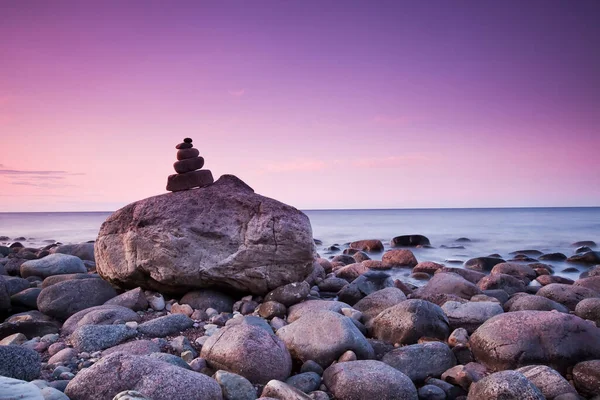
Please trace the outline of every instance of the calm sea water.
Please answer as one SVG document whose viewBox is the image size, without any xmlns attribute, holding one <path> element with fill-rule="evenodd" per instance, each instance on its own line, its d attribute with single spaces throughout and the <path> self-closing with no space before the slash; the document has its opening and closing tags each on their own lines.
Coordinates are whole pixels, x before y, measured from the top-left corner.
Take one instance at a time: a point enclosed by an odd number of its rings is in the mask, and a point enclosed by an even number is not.
<svg viewBox="0 0 600 400">
<path fill-rule="evenodd" d="M 502 209 L 422 209 L 400 210 L 317 210 L 305 211 L 311 221 L 314 237 L 324 242 L 318 249 L 322 256 L 329 257 L 337 253 L 328 253 L 324 248 L 336 243 L 342 246 L 348 242 L 361 239 L 381 239 L 387 248 L 392 237 L 405 234 L 422 234 L 429 238 L 435 249 L 413 249 L 418 261 L 428 261 L 466 260 L 472 257 L 498 253 L 507 259 L 511 257 L 509 253 L 516 250 L 535 249 L 545 252 L 561 252 L 567 255 L 574 254 L 573 241 L 592 240 L 600 243 L 600 208 L 524 208 Z M 45 240 L 55 240 L 66 243 L 94 240 L 102 222 L 109 216 L 111 212 L 85 212 L 81 213 L 0 213 L 0 236 L 25 237 L 27 245 L 42 246 Z M 582 272 L 586 268 L 559 262 L 551 262 L 559 274 L 573 278 L 579 273 L 561 273 L 568 267 L 575 267 Z M 443 249 L 441 245 L 463 245 L 465 249 Z M 459 236 L 472 239 L 470 243 L 454 243 Z M 376 259 L 382 255 L 371 255 Z"/>
</svg>

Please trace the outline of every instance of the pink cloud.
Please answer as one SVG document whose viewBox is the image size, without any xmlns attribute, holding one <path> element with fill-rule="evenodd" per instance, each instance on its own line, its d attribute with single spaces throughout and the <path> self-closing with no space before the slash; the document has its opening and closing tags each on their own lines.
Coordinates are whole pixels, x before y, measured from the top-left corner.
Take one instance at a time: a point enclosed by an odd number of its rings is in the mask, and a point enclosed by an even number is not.
<svg viewBox="0 0 600 400">
<path fill-rule="evenodd" d="M 245 93 L 245 89 L 241 89 L 237 90 L 229 90 L 228 92 L 231 96 L 238 97 L 242 97 Z"/>
</svg>

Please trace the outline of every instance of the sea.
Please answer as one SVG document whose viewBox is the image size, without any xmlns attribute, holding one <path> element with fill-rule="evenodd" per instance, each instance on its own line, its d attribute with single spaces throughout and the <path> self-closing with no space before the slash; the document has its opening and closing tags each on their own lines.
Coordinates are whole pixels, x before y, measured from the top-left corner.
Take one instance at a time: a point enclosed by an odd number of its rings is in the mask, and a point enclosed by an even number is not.
<svg viewBox="0 0 600 400">
<path fill-rule="evenodd" d="M 387 249 L 392 238 L 399 235 L 420 234 L 429 238 L 432 248 L 412 248 L 418 261 L 433 261 L 459 268 L 465 260 L 475 257 L 499 254 L 506 260 L 512 258 L 511 252 L 533 249 L 546 253 L 560 252 L 568 256 L 573 255 L 576 249 L 572 244 L 578 241 L 589 240 L 600 243 L 600 207 L 580 208 L 511 208 L 477 209 L 388 209 L 366 210 L 304 210 L 311 222 L 314 238 L 318 240 L 317 250 L 322 257 L 330 258 L 340 253 L 352 241 L 364 239 L 380 239 Z M 11 238 L 5 244 L 23 236 L 26 240 L 19 240 L 29 246 L 43 246 L 53 241 L 64 243 L 76 243 L 95 239 L 102 223 L 112 212 L 86 212 L 42 213 L 0 213 L 0 235 Z M 574 279 L 587 267 L 569 263 L 544 261 L 553 266 L 556 274 Z M 327 248 L 337 244 L 341 251 L 331 251 Z M 471 241 L 458 243 L 455 239 L 467 237 Z M 395 273 L 406 279 L 409 272 L 405 271 Z M 381 259 L 381 253 L 369 255 L 374 259 Z"/>
</svg>

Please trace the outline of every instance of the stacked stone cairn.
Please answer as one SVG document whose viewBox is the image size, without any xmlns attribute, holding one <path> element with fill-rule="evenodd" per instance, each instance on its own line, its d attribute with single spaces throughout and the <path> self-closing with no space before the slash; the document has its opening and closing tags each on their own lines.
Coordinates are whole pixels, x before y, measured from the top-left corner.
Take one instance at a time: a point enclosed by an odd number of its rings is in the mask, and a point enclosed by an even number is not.
<svg viewBox="0 0 600 400">
<path fill-rule="evenodd" d="M 214 182 L 212 174 L 210 170 L 202 170 L 204 163 L 204 158 L 199 155 L 199 150 L 193 147 L 192 138 L 185 138 L 182 143 L 176 145 L 177 153 L 177 160 L 173 166 L 177 174 L 169 175 L 166 190 L 174 192 L 186 190 L 194 188 L 208 186 Z"/>
</svg>

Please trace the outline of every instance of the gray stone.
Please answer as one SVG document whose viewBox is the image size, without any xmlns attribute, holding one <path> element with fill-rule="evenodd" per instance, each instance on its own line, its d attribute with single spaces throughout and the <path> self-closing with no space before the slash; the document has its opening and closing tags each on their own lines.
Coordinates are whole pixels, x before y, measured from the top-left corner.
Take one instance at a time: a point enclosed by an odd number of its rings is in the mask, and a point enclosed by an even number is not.
<svg viewBox="0 0 600 400">
<path fill-rule="evenodd" d="M 418 400 L 417 388 L 408 377 L 399 371 L 382 362 L 373 360 L 360 360 L 356 361 L 335 364 L 325 370 L 323 377 L 324 383 L 337 399 L 370 400 L 374 399 L 387 400 Z"/>
<path fill-rule="evenodd" d="M 148 302 L 146 297 L 142 289 L 139 287 L 128 291 L 111 299 L 104 303 L 106 305 L 116 305 L 125 307 L 130 309 L 134 311 L 144 311 L 148 309 Z"/>
<path fill-rule="evenodd" d="M 487 320 L 496 315 L 503 313 L 503 309 L 498 303 L 492 302 L 475 302 L 461 303 L 453 301 L 448 301 L 441 307 L 448 319 L 450 328 L 452 330 L 463 327 L 468 333 L 472 333 Z"/>
<path fill-rule="evenodd" d="M 600 358 L 600 330 L 593 324 L 573 315 L 552 311 L 518 311 L 498 315 L 488 320 L 471 335 L 470 342 L 471 349 L 478 362 L 493 370 L 513 369 L 528 365 L 543 364 L 553 368 L 561 373 L 565 373 L 567 368 L 580 361 Z"/>
<path fill-rule="evenodd" d="M 81 273 L 76 273 L 74 274 L 66 274 L 50 276 L 44 279 L 42 283 L 42 288 L 45 288 L 61 282 L 69 280 L 88 279 L 101 279 L 97 274 Z"/>
<path fill-rule="evenodd" d="M 108 300 L 116 296 L 116 292 L 110 284 L 100 279 L 84 279 L 82 280 L 71 280 L 61 282 L 43 289 L 38 298 L 38 309 L 43 313 L 61 319 L 66 319 L 77 312 L 87 308 L 104 304 Z"/>
<path fill-rule="evenodd" d="M 302 282 L 296 282 L 281 286 L 268 293 L 265 297 L 264 301 L 275 301 L 289 307 L 306 299 L 310 291 L 310 285 L 304 281 Z"/>
<path fill-rule="evenodd" d="M 250 325 L 258 327 L 262 329 L 271 334 L 273 334 L 273 330 L 267 321 L 260 317 L 247 315 L 248 316 L 233 318 L 227 321 L 226 325 L 227 327 L 237 325 Z"/>
<path fill-rule="evenodd" d="M 305 372 L 290 377 L 286 380 L 286 384 L 287 384 L 305 393 L 309 393 L 318 389 L 321 383 L 321 376 L 314 372 Z"/>
<path fill-rule="evenodd" d="M 230 296 L 221 292 L 213 290 L 197 290 L 186 293 L 181 299 L 179 303 L 182 304 L 189 304 L 192 308 L 204 311 L 209 308 L 213 308 L 219 312 L 226 312 L 231 313 L 233 310 L 234 299 Z"/>
<path fill-rule="evenodd" d="M 419 388 L 418 392 L 419 400 L 446 400 L 446 394 L 443 389 L 433 385 L 424 385 L 423 387 Z"/>
<path fill-rule="evenodd" d="M 468 269 L 478 271 L 491 271 L 495 265 L 502 263 L 506 261 L 500 258 L 490 257 L 477 257 L 469 260 L 465 262 L 464 266 Z"/>
<path fill-rule="evenodd" d="M 577 394 L 576 391 L 570 383 L 555 370 L 545 365 L 530 365 L 517 369 L 516 371 L 521 373 L 538 388 L 547 399 L 553 399 L 559 395 L 568 393 Z"/>
<path fill-rule="evenodd" d="M 40 375 L 41 367 L 41 359 L 38 353 L 35 351 L 22 346 L 12 345 L 7 346 L 0 346 L 0 375 L 16 379 L 30 381 L 36 378 Z"/>
<path fill-rule="evenodd" d="M 194 323 L 192 319 L 182 314 L 172 314 L 166 316 L 160 317 L 143 323 L 138 326 L 138 331 L 143 334 L 153 337 L 163 337 L 179 333 L 192 327 Z"/>
<path fill-rule="evenodd" d="M 93 352 L 103 350 L 117 345 L 126 340 L 137 336 L 137 331 L 133 329 L 129 329 L 124 325 L 85 325 L 76 329 L 70 337 L 71 344 L 80 352 Z"/>
<path fill-rule="evenodd" d="M 135 390 L 154 400 L 186 400 L 200 398 L 204 400 L 222 400 L 221 388 L 215 380 L 202 374 L 171 365 L 167 363 L 144 356 L 135 356 L 122 353 L 115 353 L 103 358 L 92 366 L 79 372 L 66 388 L 65 393 L 71 400 L 104 400 L 109 399 L 126 390 Z M 119 371 L 118 375 L 114 371 Z"/>
<path fill-rule="evenodd" d="M 370 294 L 359 301 L 352 307 L 362 312 L 363 321 L 367 324 L 381 312 L 385 309 L 400 303 L 406 300 L 406 295 L 401 290 L 394 287 L 391 287 L 382 289 Z"/>
<path fill-rule="evenodd" d="M 257 397 L 256 390 L 253 386 L 252 383 L 242 376 L 222 370 L 220 370 L 215 373 L 214 378 L 221 386 L 223 393 L 223 398 L 226 400 L 255 400 Z"/>
<path fill-rule="evenodd" d="M 95 261 L 94 252 L 94 243 L 83 242 L 85 243 L 59 245 L 51 250 L 56 254 L 66 254 L 78 257 L 82 260 Z"/>
<path fill-rule="evenodd" d="M 370 328 L 373 337 L 390 343 L 409 344 L 414 344 L 422 337 L 429 337 L 445 340 L 450 333 L 448 320 L 442 309 L 438 306 L 432 303 L 422 300 L 407 300 L 385 310 L 372 320 Z"/>
<path fill-rule="evenodd" d="M 149 355 L 153 353 L 161 352 L 161 346 L 154 341 L 148 340 L 136 340 L 129 342 L 123 343 L 109 348 L 103 351 L 102 354 L 103 357 L 117 352 L 122 352 L 129 355 L 135 355 L 139 356 L 144 355 Z"/>
<path fill-rule="evenodd" d="M 5 285 L 10 297 L 26 289 L 30 288 L 30 282 L 25 279 L 19 277 L 11 276 L 4 276 Z"/>
<path fill-rule="evenodd" d="M 188 159 L 177 161 L 173 164 L 175 171 L 179 174 L 183 174 L 189 172 L 195 171 L 201 169 L 204 165 L 204 157 L 195 157 Z"/>
<path fill-rule="evenodd" d="M 312 359 L 323 367 L 328 366 L 348 350 L 354 351 L 359 358 L 374 358 L 374 350 L 350 318 L 331 311 L 318 311 L 311 314 L 307 314 L 278 330 L 277 335 L 285 344 L 293 358 L 305 362 Z"/>
<path fill-rule="evenodd" d="M 502 371 L 490 375 L 474 383 L 471 387 L 468 395 L 467 400 L 479 400 L 483 399 L 490 400 L 546 400 L 540 390 L 521 373 L 514 371 Z"/>
<path fill-rule="evenodd" d="M 51 254 L 38 260 L 29 260 L 23 263 L 20 268 L 20 273 L 23 278 L 31 276 L 37 276 L 43 278 L 55 275 L 78 273 L 84 273 L 88 271 L 80 258 L 65 254 Z"/>
<path fill-rule="evenodd" d="M 389 274 L 382 271 L 369 271 L 357 278 L 347 285 L 341 290 L 339 291 L 338 296 L 339 300 L 348 304 L 353 305 L 368 295 L 374 293 L 379 290 L 386 288 L 394 287 L 394 281 Z"/>
<path fill-rule="evenodd" d="M 45 399 L 40 389 L 35 384 L 21 380 L 4 376 L 0 376 L 0 398 L 4 400 L 45 400 Z"/>
<path fill-rule="evenodd" d="M 171 354 L 158 352 L 154 352 L 149 355 L 149 357 L 165 362 L 178 367 L 191 370 L 191 367 L 180 357 Z"/>
<path fill-rule="evenodd" d="M 429 377 L 439 378 L 443 372 L 456 365 L 456 359 L 451 349 L 445 343 L 437 342 L 431 342 L 427 343 L 410 345 L 397 348 L 388 353 L 383 357 L 382 361 L 398 370 L 406 375 L 414 382 L 423 382 Z"/>
<path fill-rule="evenodd" d="M 236 177 L 224 175 L 213 185 L 202 189 L 165 194 L 136 202 L 119 210 L 109 217 L 101 227 L 95 249 L 98 273 L 105 279 L 115 284 L 130 287 L 138 286 L 163 292 L 184 293 L 193 288 L 222 288 L 262 295 L 285 284 L 304 280 L 313 270 L 314 244 L 309 220 L 307 216 L 294 208 L 254 193 L 252 189 Z M 134 252 L 135 258 L 125 255 Z"/>
<path fill-rule="evenodd" d="M 208 365 L 214 369 L 221 369 L 241 375 L 253 383 L 266 383 L 272 379 L 285 380 L 290 374 L 292 366 L 290 354 L 285 345 L 279 338 L 256 326 L 242 324 L 223 328 L 208 338 L 202 347 L 200 356 L 207 360 Z"/>
<path fill-rule="evenodd" d="M 291 306 L 288 310 L 288 322 L 293 322 L 298 319 L 305 315 L 315 313 L 315 312 L 324 310 L 336 312 L 341 313 L 342 308 L 351 308 L 351 306 L 345 303 L 337 301 L 317 300 L 308 300 Z"/>
<path fill-rule="evenodd" d="M 311 397 L 310 397 L 297 389 L 283 382 L 276 380 L 270 380 L 264 388 L 262 392 L 261 399 L 268 400 L 274 399 L 275 400 L 311 400 Z"/>
<path fill-rule="evenodd" d="M 78 327 L 86 325 L 110 325 L 117 321 L 121 321 L 125 322 L 132 321 L 140 322 L 140 316 L 135 312 L 128 308 L 115 305 L 102 305 L 98 306 L 87 308 L 74 314 L 65 321 L 62 327 L 62 334 L 72 334 Z"/>
<path fill-rule="evenodd" d="M 13 306 L 17 306 L 24 307 L 31 309 L 37 309 L 37 299 L 42 289 L 38 288 L 29 288 L 11 296 L 11 302 Z"/>
</svg>

